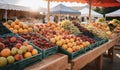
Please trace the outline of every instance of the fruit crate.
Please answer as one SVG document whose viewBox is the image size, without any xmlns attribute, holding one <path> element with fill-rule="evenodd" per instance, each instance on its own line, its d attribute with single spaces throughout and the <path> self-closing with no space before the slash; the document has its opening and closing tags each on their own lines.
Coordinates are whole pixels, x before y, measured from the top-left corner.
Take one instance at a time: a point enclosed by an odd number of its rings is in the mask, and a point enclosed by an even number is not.
<svg viewBox="0 0 120 70">
<path fill-rule="evenodd" d="M 43 58 L 45 58 L 58 52 L 58 47 L 56 45 L 54 46 L 43 50 L 37 46 L 33 43 L 33 40 L 28 39 L 30 40 L 24 38 L 24 40 L 27 40 L 32 43 L 32 45 L 36 46 L 37 48 L 41 50 L 43 54 Z M 40 37 L 38 38 L 43 38 L 44 39 L 48 42 L 51 43 L 48 39 L 37 33 L 32 32 L 34 33 L 32 34 L 36 34 L 36 35 Z M 22 36 L 18 34 L 18 36 L 22 37 L 23 38 Z M 29 34 L 28 32 L 27 34 Z M 41 40 L 41 42 L 42 42 L 42 41 Z"/>
<path fill-rule="evenodd" d="M 65 54 L 69 56 L 67 57 L 71 60 L 85 53 L 85 49 L 82 49 L 78 51 L 71 53 L 70 53 L 62 48 L 60 46 L 59 48 L 59 52 Z"/>
<path fill-rule="evenodd" d="M 33 46 L 33 48 L 37 49 L 38 50 L 38 54 L 30 57 L 28 58 L 23 59 L 19 61 L 17 61 L 11 64 L 8 64 L 8 65 L 4 67 L 0 67 L 0 70 L 23 70 L 24 68 L 36 63 L 41 61 L 42 59 L 42 51 L 30 43 L 29 44 Z M 19 38 L 20 38 L 20 37 L 12 33 L 9 34 L 1 35 L 0 36 L 1 37 L 11 36 L 15 36 Z M 24 41 L 25 41 L 25 40 L 24 39 Z"/>
<path fill-rule="evenodd" d="M 29 58 L 24 59 L 13 63 L 14 64 L 10 64 L 4 67 L 0 68 L 0 70 L 23 70 L 24 68 L 34 64 L 41 61 L 42 59 L 42 55 L 41 50 L 38 49 L 34 47 L 36 49 L 37 49 L 39 54 L 33 56 Z"/>
<path fill-rule="evenodd" d="M 38 47 L 33 44 L 34 46 L 38 48 L 38 49 L 42 51 L 42 55 L 44 59 L 45 58 L 58 52 L 58 46 L 54 46 L 43 50 L 42 49 Z"/>
<path fill-rule="evenodd" d="M 2 35 L 12 33 L 12 31 L 7 28 L 7 27 L 2 24 L 0 24 L 0 35 Z"/>
<path fill-rule="evenodd" d="M 91 50 L 92 48 L 92 46 L 90 45 L 84 48 L 85 50 L 85 52 L 87 52 Z"/>
</svg>

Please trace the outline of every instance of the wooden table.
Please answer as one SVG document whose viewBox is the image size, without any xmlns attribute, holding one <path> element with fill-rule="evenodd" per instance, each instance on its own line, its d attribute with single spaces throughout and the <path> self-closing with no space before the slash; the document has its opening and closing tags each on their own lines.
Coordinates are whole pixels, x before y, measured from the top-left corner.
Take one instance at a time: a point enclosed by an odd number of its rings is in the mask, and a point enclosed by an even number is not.
<svg viewBox="0 0 120 70">
<path fill-rule="evenodd" d="M 67 69 L 68 63 L 68 56 L 63 54 L 57 53 L 57 54 L 50 56 L 44 59 L 40 62 L 33 65 L 24 69 L 25 70 L 63 70 Z"/>
<path fill-rule="evenodd" d="M 101 45 L 98 47 L 86 53 L 85 54 L 78 57 L 70 61 L 72 68 L 71 66 L 71 70 L 78 70 L 82 68 L 89 63 L 97 58 L 97 64 L 95 64 L 99 67 L 97 67 L 98 69 L 96 70 L 102 70 L 102 58 L 103 56 L 102 55 L 105 51 L 110 49 L 111 51 L 108 52 L 112 53 L 111 58 L 113 62 L 114 47 L 114 46 L 118 40 L 119 40 L 120 36 L 118 36 L 114 38 L 115 39 L 110 40 L 106 43 L 102 45 Z"/>
</svg>

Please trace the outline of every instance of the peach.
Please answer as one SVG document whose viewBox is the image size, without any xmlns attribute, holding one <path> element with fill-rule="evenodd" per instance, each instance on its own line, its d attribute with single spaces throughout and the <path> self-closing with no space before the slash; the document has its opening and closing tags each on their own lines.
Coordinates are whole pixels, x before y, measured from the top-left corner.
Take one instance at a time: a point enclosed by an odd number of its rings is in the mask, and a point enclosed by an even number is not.
<svg viewBox="0 0 120 70">
<path fill-rule="evenodd" d="M 6 48 L 1 51 L 1 56 L 6 57 L 10 56 L 11 52 L 9 48 Z"/>
<path fill-rule="evenodd" d="M 35 49 L 32 50 L 32 55 L 34 55 L 38 54 L 38 51 Z"/>
<path fill-rule="evenodd" d="M 28 45 L 28 41 L 24 41 L 23 44 L 23 46 L 27 46 Z"/>
<path fill-rule="evenodd" d="M 17 60 L 22 60 L 23 58 L 23 56 L 19 54 L 17 54 L 14 56 L 15 60 L 19 61 Z"/>
<path fill-rule="evenodd" d="M 24 58 L 28 58 L 32 56 L 33 55 L 29 52 L 27 52 L 24 54 Z"/>
<path fill-rule="evenodd" d="M 31 45 L 27 45 L 27 51 L 30 52 L 33 50 L 33 46 Z"/>
<path fill-rule="evenodd" d="M 18 39 L 14 36 L 10 38 L 10 42 L 14 42 Z"/>
</svg>

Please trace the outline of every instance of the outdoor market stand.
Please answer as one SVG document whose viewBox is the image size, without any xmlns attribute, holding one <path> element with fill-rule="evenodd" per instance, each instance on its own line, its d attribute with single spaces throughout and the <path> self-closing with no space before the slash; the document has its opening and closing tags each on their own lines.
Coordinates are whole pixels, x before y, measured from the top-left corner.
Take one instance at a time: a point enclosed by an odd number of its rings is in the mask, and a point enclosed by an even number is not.
<svg viewBox="0 0 120 70">
<path fill-rule="evenodd" d="M 32 66 L 25 68 L 25 70 L 37 70 L 35 69 L 39 70 L 37 69 L 42 70 L 65 70 L 67 69 L 72 70 L 76 70 L 81 69 L 86 65 L 94 60 L 95 60 L 97 64 L 96 64 L 97 66 L 95 67 L 99 69 L 96 70 L 102 70 L 102 63 L 103 53 L 108 50 L 109 51 L 108 53 L 113 63 L 114 59 L 114 47 L 116 43 L 120 40 L 120 35 L 118 35 L 120 34 L 116 35 L 116 37 L 113 37 L 115 38 L 108 41 L 108 42 L 104 44 L 99 46 L 100 47 L 97 47 L 94 49 L 76 58 L 72 60 L 68 60 L 68 57 L 65 55 L 58 53 L 52 56 L 48 56 L 50 57 L 44 59 L 40 62 L 35 64 Z"/>
<path fill-rule="evenodd" d="M 120 36 L 117 36 L 113 39 L 112 39 L 108 42 L 94 49 L 93 50 L 86 53 L 85 54 L 74 59 L 69 61 L 69 62 L 71 65 L 71 66 L 70 70 L 77 70 L 82 68 L 89 63 L 97 58 L 97 60 L 96 61 L 98 70 L 102 70 L 102 63 L 103 53 L 108 50 L 108 53 L 110 57 L 111 55 L 111 59 L 113 63 L 114 53 L 114 46 L 120 38 Z M 85 2 L 87 1 L 83 1 L 83 3 L 89 3 L 90 5 L 89 9 L 91 10 L 91 4 L 97 6 L 95 5 L 102 6 L 106 6 L 104 7 L 109 6 L 120 6 L 120 4 L 116 1 L 112 0 L 108 1 L 109 0 L 104 1 L 106 3 L 102 3 L 103 1 L 101 0 L 101 2 L 99 5 L 97 0 L 91 1 L 93 0 L 88 0 L 90 1 Z M 27 70 L 32 69 L 33 70 L 37 68 L 39 69 L 46 70 L 48 68 L 50 69 L 48 70 L 57 70 L 55 69 L 56 67 L 51 68 L 51 67 L 47 67 L 50 65 L 46 64 L 48 65 L 46 68 L 46 66 L 43 68 L 38 66 L 40 65 L 35 64 L 35 67 L 33 66 L 32 65 L 29 69 L 29 67 L 24 70 Z M 50 3 L 50 0 L 48 0 L 48 22 L 49 20 L 50 7 L 49 9 L 50 5 L 49 7 Z M 89 19 L 90 21 L 91 13 L 90 15 L 91 11 L 89 11 Z M 60 2 L 64 0 L 52 0 L 53 1 L 60 1 Z M 67 2 L 68 1 L 73 2 L 73 0 L 65 0 Z M 53 61 L 50 62 L 48 62 L 53 64 L 50 64 L 54 66 L 54 63 L 51 62 Z M 75 2 L 79 2 L 80 1 L 76 0 Z M 47 60 L 48 59 L 49 61 L 49 58 L 44 59 Z M 42 63 L 41 61 L 41 64 L 44 64 L 44 62 Z M 49 56 L 52 58 L 55 58 L 53 57 Z M 61 64 L 57 64 L 55 65 L 59 65 Z M 31 68 L 34 67 L 33 69 Z M 65 70 L 64 68 L 63 70 Z M 94 2 L 96 3 L 93 3 Z"/>
</svg>

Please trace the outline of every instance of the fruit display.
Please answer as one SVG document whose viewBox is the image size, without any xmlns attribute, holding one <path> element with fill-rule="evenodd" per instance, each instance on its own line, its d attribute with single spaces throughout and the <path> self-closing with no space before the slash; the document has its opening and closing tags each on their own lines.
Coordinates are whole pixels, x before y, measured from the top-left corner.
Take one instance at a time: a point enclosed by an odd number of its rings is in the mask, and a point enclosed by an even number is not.
<svg viewBox="0 0 120 70">
<path fill-rule="evenodd" d="M 84 41 L 88 41 L 90 44 L 95 43 L 95 42 L 96 41 L 91 38 L 87 36 L 80 34 L 82 35 L 78 35 L 78 37 L 79 37 Z"/>
<path fill-rule="evenodd" d="M 27 24 L 23 24 L 25 23 L 18 21 L 20 20 L 16 20 L 13 22 L 9 22 L 9 21 L 3 24 L 8 28 L 12 31 L 12 32 L 16 34 L 19 33 L 21 34 L 29 32 L 33 32 L 33 28 L 30 26 L 32 25 L 28 26 Z"/>
<path fill-rule="evenodd" d="M 34 47 L 32 45 L 28 44 L 28 41 L 25 41 L 21 38 L 19 38 L 15 36 L 7 36 L 5 37 L 1 37 L 0 40 L 0 67 L 3 67 L 8 65 L 6 64 L 11 64 L 18 61 L 23 59 L 28 58 L 30 57 L 38 54 L 38 50 L 34 49 Z"/>
<path fill-rule="evenodd" d="M 98 37 L 103 39 L 104 38 L 108 38 L 108 35 L 106 34 L 107 33 L 91 25 L 86 25 L 88 26 L 84 25 L 84 27 L 85 27 L 96 36 L 98 36 Z"/>
<path fill-rule="evenodd" d="M 55 47 L 53 46 L 55 45 L 48 40 L 42 36 L 36 33 L 28 33 L 24 34 L 21 34 L 19 35 L 25 39 L 28 39 L 26 40 L 30 41 L 36 46 L 42 49 L 43 50 L 51 47 Z"/>
<path fill-rule="evenodd" d="M 89 30 L 84 27 L 80 25 L 81 24 L 75 21 L 72 22 L 79 30 L 80 31 L 85 35 L 92 37 L 94 36 Z"/>
<path fill-rule="evenodd" d="M 79 35 L 80 33 L 79 29 L 75 26 L 73 25 L 75 24 L 71 24 L 73 23 L 69 20 L 65 20 L 61 22 L 60 21 L 59 26 L 60 26 L 65 29 L 71 32 L 72 34 Z"/>
<path fill-rule="evenodd" d="M 114 19 L 108 23 L 110 24 L 108 25 L 112 25 L 109 27 L 112 28 L 113 32 L 119 33 L 120 31 L 120 21 L 116 19 Z"/>
<path fill-rule="evenodd" d="M 91 44 L 87 41 L 84 41 L 79 38 L 81 37 L 72 36 L 74 35 L 62 36 L 60 35 L 55 37 L 50 39 L 52 43 L 53 43 L 59 46 L 60 47 L 61 47 L 71 53 L 74 52 L 75 52 L 90 45 Z"/>
<path fill-rule="evenodd" d="M 60 27 L 60 26 L 53 22 L 50 22 L 46 24 L 42 24 L 36 25 L 35 29 L 36 28 L 37 31 L 38 29 L 38 33 L 47 38 L 50 39 L 56 36 L 61 35 L 69 35 L 71 33 L 65 30 L 65 29 Z"/>
</svg>

